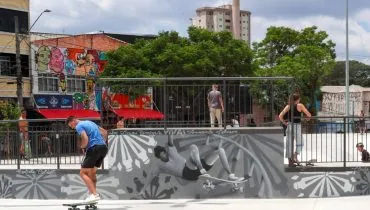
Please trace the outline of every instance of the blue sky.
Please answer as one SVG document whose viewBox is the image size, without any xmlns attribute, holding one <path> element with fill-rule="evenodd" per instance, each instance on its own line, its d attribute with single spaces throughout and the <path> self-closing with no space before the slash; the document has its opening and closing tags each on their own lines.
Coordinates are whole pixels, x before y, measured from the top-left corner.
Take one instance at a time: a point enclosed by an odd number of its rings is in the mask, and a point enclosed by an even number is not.
<svg viewBox="0 0 370 210">
<path fill-rule="evenodd" d="M 52 13 L 45 14 L 34 27 L 33 31 L 74 34 L 103 30 L 107 32 L 118 33 L 155 34 L 163 30 L 174 30 L 179 31 L 181 35 L 186 35 L 186 30 L 190 23 L 189 19 L 195 15 L 196 8 L 207 6 L 214 6 L 231 3 L 233 0 L 98 0 L 60 0 L 56 1 L 46 0 L 31 0 L 31 23 L 43 9 L 51 9 Z M 241 0 L 241 8 L 252 12 L 251 25 L 251 35 L 252 41 L 258 41 L 264 38 L 266 30 L 269 26 L 288 26 L 297 29 L 314 25 L 318 26 L 320 30 L 327 31 L 331 39 L 337 44 L 336 48 L 338 60 L 345 59 L 345 0 L 259 0 L 255 1 L 247 0 Z M 349 0 L 349 15 L 350 31 L 349 36 L 350 58 L 370 64 L 370 0 Z"/>
</svg>

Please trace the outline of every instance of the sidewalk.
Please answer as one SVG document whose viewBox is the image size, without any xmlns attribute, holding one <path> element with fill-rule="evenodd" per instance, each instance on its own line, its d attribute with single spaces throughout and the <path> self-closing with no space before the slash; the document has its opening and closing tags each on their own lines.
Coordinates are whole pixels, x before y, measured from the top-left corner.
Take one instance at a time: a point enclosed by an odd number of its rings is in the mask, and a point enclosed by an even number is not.
<svg viewBox="0 0 370 210">
<path fill-rule="evenodd" d="M 133 210 L 166 210 L 170 209 L 201 210 L 225 210 L 226 208 L 230 208 L 234 210 L 244 209 L 253 210 L 272 210 L 285 210 L 289 209 L 310 210 L 346 210 L 354 208 L 359 209 L 367 209 L 369 206 L 370 196 L 360 196 L 358 197 L 319 198 L 301 199 L 223 199 L 201 200 L 183 200 L 185 199 L 171 200 L 101 200 L 98 206 L 98 209 L 126 210 L 132 209 Z M 70 203 L 75 201 L 69 200 L 34 200 L 12 199 L 0 199 L 0 209 L 21 210 L 65 210 L 69 208 L 62 206 L 62 203 Z M 84 205 L 79 207 L 84 210 Z"/>
</svg>

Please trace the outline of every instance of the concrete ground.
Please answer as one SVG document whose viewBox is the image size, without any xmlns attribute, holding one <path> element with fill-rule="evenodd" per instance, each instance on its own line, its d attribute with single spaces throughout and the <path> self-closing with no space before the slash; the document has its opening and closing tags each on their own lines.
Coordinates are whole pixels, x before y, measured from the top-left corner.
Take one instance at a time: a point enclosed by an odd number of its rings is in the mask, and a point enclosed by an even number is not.
<svg viewBox="0 0 370 210">
<path fill-rule="evenodd" d="M 289 209 L 310 210 L 334 210 L 363 209 L 369 208 L 370 196 L 360 196 L 358 197 L 319 198 L 293 199 L 222 199 L 200 200 L 185 200 L 181 199 L 163 200 L 102 200 L 98 205 L 98 209 L 127 210 L 131 209 L 138 210 L 165 210 L 169 209 L 214 210 L 225 210 L 226 208 L 236 210 L 242 209 L 255 210 L 285 210 Z M 69 208 L 61 205 L 64 203 L 69 203 L 74 201 L 68 200 L 33 200 L 11 199 L 0 199 L 0 209 L 18 210 L 58 210 L 67 209 Z M 79 206 L 83 209 L 84 209 L 84 206 Z"/>
</svg>

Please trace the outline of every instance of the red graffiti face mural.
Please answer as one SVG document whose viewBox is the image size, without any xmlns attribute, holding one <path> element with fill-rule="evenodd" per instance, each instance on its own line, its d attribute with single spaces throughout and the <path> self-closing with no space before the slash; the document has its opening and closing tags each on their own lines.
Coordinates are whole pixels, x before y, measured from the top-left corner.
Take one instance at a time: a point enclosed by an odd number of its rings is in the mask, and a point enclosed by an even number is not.
<svg viewBox="0 0 370 210">
<path fill-rule="evenodd" d="M 90 50 L 71 48 L 61 48 L 45 46 L 40 46 L 38 50 L 39 54 L 38 58 L 39 60 L 38 69 L 39 71 L 56 73 L 59 74 L 63 72 L 67 75 L 96 76 L 103 71 L 106 64 L 107 63 L 105 53 L 100 51 L 94 50 Z"/>
<path fill-rule="evenodd" d="M 53 47 L 51 51 L 51 58 L 49 64 L 49 68 L 52 72 L 53 71 L 58 74 L 62 73 L 64 69 L 64 58 L 63 54 L 59 48 L 57 48 Z"/>
</svg>

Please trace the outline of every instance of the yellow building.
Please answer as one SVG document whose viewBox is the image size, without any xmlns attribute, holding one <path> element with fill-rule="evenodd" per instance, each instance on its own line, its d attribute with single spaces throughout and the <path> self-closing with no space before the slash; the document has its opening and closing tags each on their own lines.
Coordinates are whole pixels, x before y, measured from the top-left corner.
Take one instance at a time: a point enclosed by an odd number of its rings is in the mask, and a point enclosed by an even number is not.
<svg viewBox="0 0 370 210">
<path fill-rule="evenodd" d="M 4 0 L 0 2 L 0 19 L 2 20 L 0 26 L 0 100 L 4 100 L 17 101 L 17 96 L 16 92 L 17 88 L 16 73 L 16 55 L 15 16 L 18 16 L 19 32 L 24 38 L 20 45 L 21 64 L 23 83 L 23 89 L 24 105 L 29 104 L 29 100 L 31 93 L 29 60 L 30 50 L 30 39 L 28 34 L 30 22 L 29 6 L 29 0 Z"/>
</svg>

